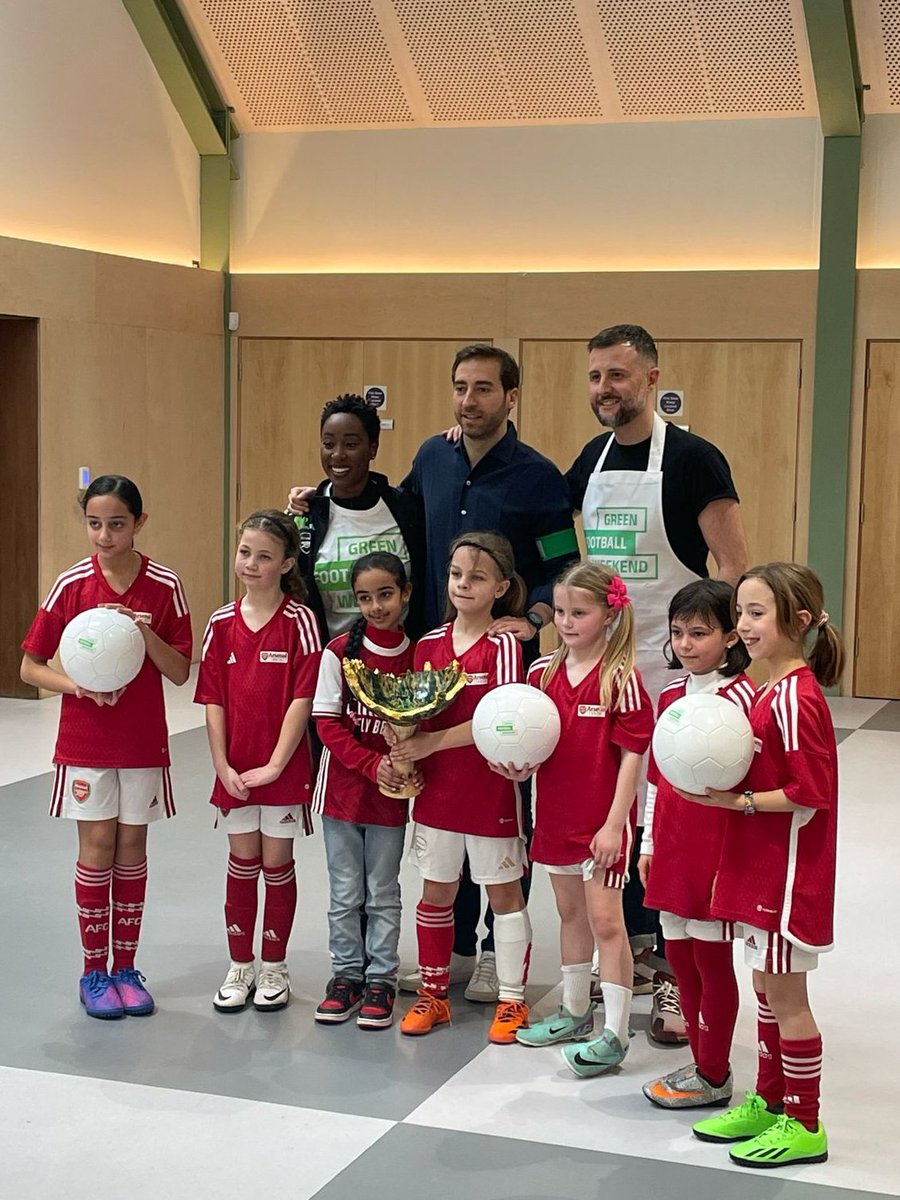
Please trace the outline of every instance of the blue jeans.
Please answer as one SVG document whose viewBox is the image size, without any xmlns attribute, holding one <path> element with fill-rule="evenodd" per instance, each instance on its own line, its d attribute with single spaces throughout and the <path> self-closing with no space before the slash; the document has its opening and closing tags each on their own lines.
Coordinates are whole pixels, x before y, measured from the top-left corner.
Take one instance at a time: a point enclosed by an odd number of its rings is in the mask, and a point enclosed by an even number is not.
<svg viewBox="0 0 900 1200">
<path fill-rule="evenodd" d="M 330 887 L 329 940 L 333 974 L 356 980 L 383 981 L 395 986 L 399 965 L 398 948 L 401 918 L 401 904 L 399 875 L 406 827 L 353 823 L 324 816 L 322 820 Z M 362 910 L 366 917 L 365 935 L 361 923 Z"/>
</svg>

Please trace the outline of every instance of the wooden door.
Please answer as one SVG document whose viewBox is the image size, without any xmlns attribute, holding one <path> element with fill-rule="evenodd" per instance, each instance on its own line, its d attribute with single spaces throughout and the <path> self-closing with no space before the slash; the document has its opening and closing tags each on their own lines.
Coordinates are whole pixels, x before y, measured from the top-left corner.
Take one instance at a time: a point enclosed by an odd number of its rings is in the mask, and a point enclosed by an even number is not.
<svg viewBox="0 0 900 1200">
<path fill-rule="evenodd" d="M 853 695 L 892 699 L 900 699 L 900 608 L 893 602 L 900 589 L 900 476 L 896 466 L 897 448 L 900 444 L 900 342 L 870 342 L 868 349 L 868 386 L 866 391 L 857 587 L 856 648 Z"/>
<path fill-rule="evenodd" d="M 665 342 L 660 344 L 660 389 L 684 391 L 684 411 L 675 419 L 719 447 L 730 463 L 737 488 L 752 561 L 793 558 L 799 400 L 800 342 Z M 601 431 L 587 400 L 587 353 L 584 342 L 525 341 L 522 345 L 522 390 L 520 426 L 523 438 L 566 470 L 587 441 Z"/>
</svg>

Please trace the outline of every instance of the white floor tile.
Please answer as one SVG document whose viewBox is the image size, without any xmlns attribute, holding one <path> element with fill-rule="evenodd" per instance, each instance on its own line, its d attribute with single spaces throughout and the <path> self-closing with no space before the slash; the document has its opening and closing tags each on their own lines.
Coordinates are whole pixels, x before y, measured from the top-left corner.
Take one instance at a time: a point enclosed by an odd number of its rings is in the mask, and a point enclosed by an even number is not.
<svg viewBox="0 0 900 1200">
<path fill-rule="evenodd" d="M 827 703 L 832 715 L 833 723 L 837 728 L 848 729 L 857 729 L 889 702 L 881 699 L 859 699 L 847 697 L 827 697 Z"/>
<path fill-rule="evenodd" d="M 3 1163 L 4 1194 L 29 1200 L 60 1194 L 71 1200 L 93 1200 L 105 1191 L 127 1194 L 133 1200 L 157 1200 L 162 1195 L 214 1200 L 232 1196 L 289 1194 L 293 1200 L 307 1200 L 390 1129 L 393 1122 L 204 1094 L 0 1067 L 0 1088 L 5 1099 L 0 1112 L 0 1159 Z"/>
</svg>

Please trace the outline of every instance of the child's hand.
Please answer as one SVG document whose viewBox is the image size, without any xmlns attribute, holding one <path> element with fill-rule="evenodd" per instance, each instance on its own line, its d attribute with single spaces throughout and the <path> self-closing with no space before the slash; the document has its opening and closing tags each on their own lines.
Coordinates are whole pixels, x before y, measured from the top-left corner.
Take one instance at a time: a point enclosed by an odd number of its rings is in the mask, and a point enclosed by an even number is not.
<svg viewBox="0 0 900 1200">
<path fill-rule="evenodd" d="M 593 858 L 598 867 L 607 868 L 613 865 L 621 855 L 622 837 L 622 828 L 612 828 L 605 824 L 594 836 L 591 841 L 590 847 Z"/>
<path fill-rule="evenodd" d="M 706 806 L 739 809 L 744 807 L 744 798 L 736 793 L 722 791 L 710 788 L 702 795 L 687 792 L 674 787 L 675 792 L 684 799 Z"/>
<path fill-rule="evenodd" d="M 244 772 L 240 776 L 245 788 L 253 788 L 263 786 L 277 780 L 282 773 L 282 769 L 275 767 L 271 764 Z"/>
<path fill-rule="evenodd" d="M 517 768 L 513 763 L 505 764 L 500 764 L 488 763 L 490 769 L 508 780 L 515 782 L 523 782 L 532 776 L 535 772 L 537 768 L 526 763 L 523 767 Z"/>
<path fill-rule="evenodd" d="M 401 775 L 394 766 L 389 755 L 383 755 L 377 767 L 376 782 L 380 790 L 399 793 L 408 783 L 413 783 L 419 792 L 425 783 L 420 771 L 415 770 L 411 776 Z"/>
<path fill-rule="evenodd" d="M 435 750 L 434 735 L 429 733 L 416 733 L 411 737 L 393 745 L 390 752 L 390 757 L 394 763 L 403 762 L 413 763 L 429 756 Z"/>
<path fill-rule="evenodd" d="M 99 706 L 113 706 L 117 703 L 126 688 L 123 687 L 107 693 L 97 692 L 82 688 L 76 685 L 75 694 L 77 698 L 84 698 L 93 700 Z"/>
<path fill-rule="evenodd" d="M 137 623 L 140 623 L 136 612 L 130 608 L 121 604 L 115 603 L 107 603 L 97 606 L 103 608 L 110 609 L 125 615 Z"/>
<path fill-rule="evenodd" d="M 640 882 L 645 889 L 648 885 L 652 859 L 651 855 L 640 854 L 638 861 L 637 866 Z"/>
<path fill-rule="evenodd" d="M 244 784 L 241 775 L 237 772 L 229 765 L 224 771 L 219 773 L 219 779 L 229 796 L 235 799 L 241 800 L 245 800 L 249 794 L 248 789 Z"/>
</svg>

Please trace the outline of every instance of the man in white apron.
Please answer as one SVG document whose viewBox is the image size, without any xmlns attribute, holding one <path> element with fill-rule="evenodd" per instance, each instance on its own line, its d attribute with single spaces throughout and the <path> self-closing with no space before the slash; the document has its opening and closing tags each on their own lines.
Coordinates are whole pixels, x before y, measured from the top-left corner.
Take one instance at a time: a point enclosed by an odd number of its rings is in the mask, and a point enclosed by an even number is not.
<svg viewBox="0 0 900 1200">
<path fill-rule="evenodd" d="M 663 421 L 655 411 L 656 386 L 659 375 L 657 349 L 652 337 L 640 326 L 622 325 L 603 330 L 589 342 L 589 389 L 591 406 L 601 425 L 613 431 L 590 441 L 567 474 L 575 509 L 581 509 L 588 559 L 611 566 L 625 581 L 633 601 L 637 633 L 637 664 L 654 705 L 662 688 L 671 680 L 663 650 L 668 639 L 667 614 L 670 600 L 681 587 L 707 574 L 706 560 L 711 551 L 720 577 L 734 584 L 748 564 L 746 541 L 731 473 L 723 454 L 704 439 Z M 664 1040 L 679 1040 L 683 1030 L 673 983 L 662 977 L 655 988 L 652 1030 Z M 633 870 L 625 895 L 626 913 L 642 906 L 643 890 Z M 643 785 L 639 799 L 638 825 L 643 821 Z M 651 928 L 650 919 L 641 922 L 643 930 Z"/>
</svg>

